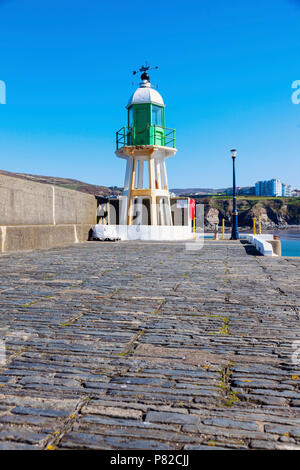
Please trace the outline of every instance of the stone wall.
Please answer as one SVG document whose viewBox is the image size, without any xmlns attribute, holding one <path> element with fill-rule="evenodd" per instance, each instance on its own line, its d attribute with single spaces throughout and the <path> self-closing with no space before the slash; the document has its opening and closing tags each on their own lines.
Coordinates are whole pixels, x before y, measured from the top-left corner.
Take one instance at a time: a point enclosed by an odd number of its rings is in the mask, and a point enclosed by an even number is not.
<svg viewBox="0 0 300 470">
<path fill-rule="evenodd" d="M 4 252 L 40 248 L 47 248 L 81 242 L 88 239 L 90 229 L 96 222 L 97 203 L 95 197 L 81 192 L 50 185 L 38 183 L 2 175 L 0 175 L 0 252 Z"/>
</svg>

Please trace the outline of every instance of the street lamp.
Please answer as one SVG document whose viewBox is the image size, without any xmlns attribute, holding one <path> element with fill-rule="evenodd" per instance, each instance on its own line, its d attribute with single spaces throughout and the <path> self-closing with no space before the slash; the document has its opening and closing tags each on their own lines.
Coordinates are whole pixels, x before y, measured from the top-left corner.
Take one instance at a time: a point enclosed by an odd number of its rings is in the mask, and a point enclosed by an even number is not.
<svg viewBox="0 0 300 470">
<path fill-rule="evenodd" d="M 234 240 L 239 240 L 238 221 L 237 203 L 236 196 L 237 198 L 236 190 L 236 186 L 235 165 L 235 160 L 237 155 L 237 151 L 236 149 L 232 149 L 231 151 L 233 163 L 233 203 L 232 224 L 232 230 L 231 239 Z"/>
</svg>

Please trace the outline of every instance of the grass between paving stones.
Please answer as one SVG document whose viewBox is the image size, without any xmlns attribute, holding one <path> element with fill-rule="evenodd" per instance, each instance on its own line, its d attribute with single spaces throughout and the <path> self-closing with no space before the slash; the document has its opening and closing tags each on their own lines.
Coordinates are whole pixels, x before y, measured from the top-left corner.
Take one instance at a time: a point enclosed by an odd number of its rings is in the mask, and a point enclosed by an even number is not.
<svg viewBox="0 0 300 470">
<path fill-rule="evenodd" d="M 58 430 L 54 431 L 55 432 L 49 434 L 47 438 L 41 443 L 41 449 L 46 450 L 56 450 L 60 442 L 64 436 L 66 434 L 72 430 L 75 423 L 79 419 L 81 412 L 82 408 L 88 404 L 93 398 L 88 397 L 83 399 L 76 405 L 75 409 L 72 414 L 70 414 L 68 418 L 62 423 Z"/>
<path fill-rule="evenodd" d="M 54 297 L 53 295 L 47 295 L 42 298 L 35 300 L 23 305 L 23 308 L 27 308 L 39 302 L 41 302 L 45 299 L 48 299 Z"/>
<path fill-rule="evenodd" d="M 166 303 L 166 299 L 162 299 L 160 303 L 157 308 L 152 311 L 151 314 L 158 314 L 162 306 Z"/>
<path fill-rule="evenodd" d="M 223 323 L 219 330 L 216 332 L 208 332 L 208 334 L 213 335 L 219 335 L 217 334 L 224 335 L 228 335 L 230 334 L 229 327 L 230 318 L 229 316 L 217 315 L 204 315 L 204 317 L 213 318 L 223 319 Z"/>
<path fill-rule="evenodd" d="M 66 322 L 59 325 L 61 327 L 66 327 L 72 325 L 73 323 L 79 319 L 84 315 L 88 313 L 88 311 L 87 310 L 82 312 L 76 316 L 72 318 Z"/>
<path fill-rule="evenodd" d="M 128 356 L 133 354 L 137 344 L 135 344 L 138 340 L 139 338 L 145 334 L 145 330 L 141 330 L 137 332 L 129 343 L 127 343 L 123 352 L 118 354 L 118 356 Z"/>
<path fill-rule="evenodd" d="M 56 274 L 55 273 L 53 274 L 41 276 L 42 281 L 43 280 L 52 279 L 54 277 L 55 277 Z"/>
<path fill-rule="evenodd" d="M 231 389 L 231 385 L 230 380 L 231 380 L 232 370 L 233 363 L 229 362 L 228 364 L 223 366 L 219 373 L 218 384 L 217 383 L 218 393 L 219 397 L 218 398 L 219 406 L 230 407 L 234 405 L 235 403 L 240 401 L 238 397 L 236 392 Z"/>
<path fill-rule="evenodd" d="M 223 324 L 220 329 L 219 332 L 220 334 L 225 335 L 229 335 L 229 320 L 230 320 L 229 316 L 225 316 L 227 317 L 223 317 Z"/>
<path fill-rule="evenodd" d="M 111 271 L 111 269 L 108 269 L 104 270 L 104 271 L 100 273 L 100 275 L 104 275 L 109 272 Z"/>
</svg>

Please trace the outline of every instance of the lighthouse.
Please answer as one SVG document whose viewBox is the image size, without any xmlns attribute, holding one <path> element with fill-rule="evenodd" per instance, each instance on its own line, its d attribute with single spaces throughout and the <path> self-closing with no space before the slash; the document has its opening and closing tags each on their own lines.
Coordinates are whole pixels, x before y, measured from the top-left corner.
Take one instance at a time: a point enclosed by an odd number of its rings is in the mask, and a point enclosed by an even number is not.
<svg viewBox="0 0 300 470">
<path fill-rule="evenodd" d="M 172 226 L 170 199 L 166 167 L 166 159 L 175 155 L 177 151 L 175 144 L 175 130 L 166 127 L 165 103 L 159 92 L 151 86 L 149 74 L 149 66 L 144 66 L 140 68 L 141 75 L 141 82 L 139 86 L 130 98 L 127 107 L 127 125 L 122 127 L 116 134 L 116 156 L 126 160 L 126 169 L 123 194 L 120 198 L 120 225 L 142 224 L 141 219 L 136 214 L 141 216 L 142 210 L 137 211 L 136 207 L 143 208 L 149 208 L 149 213 L 147 217 L 148 225 L 157 226 Z"/>
</svg>

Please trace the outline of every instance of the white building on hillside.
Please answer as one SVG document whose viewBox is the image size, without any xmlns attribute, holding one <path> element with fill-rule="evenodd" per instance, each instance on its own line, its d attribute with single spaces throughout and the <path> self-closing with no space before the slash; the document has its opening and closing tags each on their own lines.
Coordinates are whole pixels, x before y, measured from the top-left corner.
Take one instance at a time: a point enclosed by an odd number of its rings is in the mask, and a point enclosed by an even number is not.
<svg viewBox="0 0 300 470">
<path fill-rule="evenodd" d="M 291 197 L 292 195 L 292 187 L 289 185 L 282 183 L 280 180 L 276 179 L 270 179 L 272 180 L 262 181 L 258 181 L 255 185 L 255 195 L 260 196 L 283 197 Z"/>
</svg>

